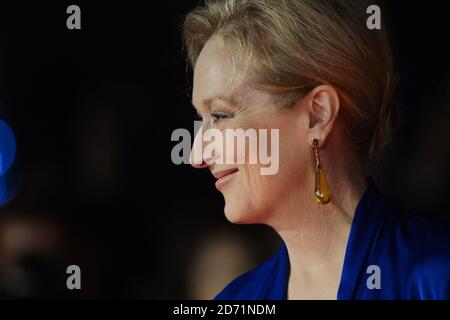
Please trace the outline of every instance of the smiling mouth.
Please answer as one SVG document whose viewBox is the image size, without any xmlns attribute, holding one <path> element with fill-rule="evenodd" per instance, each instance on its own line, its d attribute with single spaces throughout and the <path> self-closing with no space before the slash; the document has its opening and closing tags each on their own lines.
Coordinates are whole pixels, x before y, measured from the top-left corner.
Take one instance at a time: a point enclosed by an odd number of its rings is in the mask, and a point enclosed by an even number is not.
<svg viewBox="0 0 450 320">
<path fill-rule="evenodd" d="M 230 169 L 214 173 L 213 174 L 213 175 L 217 180 L 215 184 L 216 188 L 219 190 L 220 190 L 236 175 L 239 170 L 237 168 L 233 168 L 231 169 Z"/>
</svg>

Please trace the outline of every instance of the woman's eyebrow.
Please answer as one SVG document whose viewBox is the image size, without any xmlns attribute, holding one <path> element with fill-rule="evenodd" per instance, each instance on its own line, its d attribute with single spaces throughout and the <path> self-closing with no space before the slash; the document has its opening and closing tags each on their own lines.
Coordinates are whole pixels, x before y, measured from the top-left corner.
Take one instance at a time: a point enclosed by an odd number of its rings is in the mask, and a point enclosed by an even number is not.
<svg viewBox="0 0 450 320">
<path fill-rule="evenodd" d="M 221 101 L 231 105 L 235 104 L 234 103 L 234 99 L 230 97 L 220 95 L 209 99 L 205 99 L 204 102 L 204 103 L 209 105 L 216 101 Z"/>
<path fill-rule="evenodd" d="M 221 101 L 226 103 L 230 105 L 234 105 L 235 104 L 235 100 L 231 97 L 220 95 L 218 95 L 213 97 L 204 99 L 202 102 L 202 106 L 209 107 L 210 107 L 211 104 L 216 101 Z M 196 109 L 198 109 L 195 105 L 193 100 L 191 103 Z"/>
</svg>

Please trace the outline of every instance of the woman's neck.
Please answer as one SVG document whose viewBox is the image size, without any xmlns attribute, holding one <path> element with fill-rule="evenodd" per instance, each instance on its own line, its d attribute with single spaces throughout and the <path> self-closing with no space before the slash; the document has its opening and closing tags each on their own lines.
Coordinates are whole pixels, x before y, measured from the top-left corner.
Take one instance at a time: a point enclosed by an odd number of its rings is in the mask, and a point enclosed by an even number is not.
<svg viewBox="0 0 450 320">
<path fill-rule="evenodd" d="M 333 199 L 328 205 L 319 205 L 314 202 L 313 187 L 307 192 L 303 191 L 303 199 L 300 203 L 294 199 L 288 202 L 283 210 L 284 215 L 282 224 L 273 224 L 274 228 L 285 242 L 288 250 L 290 262 L 290 275 L 288 287 L 288 299 L 336 299 L 350 230 L 356 208 L 367 187 L 366 177 L 362 174 L 356 175 L 341 176 L 337 179 L 331 175 L 329 181 Z"/>
</svg>

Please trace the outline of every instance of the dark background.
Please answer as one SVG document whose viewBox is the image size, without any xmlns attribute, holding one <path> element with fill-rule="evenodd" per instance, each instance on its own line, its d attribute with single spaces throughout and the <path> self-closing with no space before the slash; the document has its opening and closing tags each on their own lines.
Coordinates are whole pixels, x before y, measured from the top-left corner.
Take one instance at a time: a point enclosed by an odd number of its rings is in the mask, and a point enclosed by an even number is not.
<svg viewBox="0 0 450 320">
<path fill-rule="evenodd" d="M 112 2 L 64 2 L 54 3 L 1 1 L 0 10 L 0 116 L 13 129 L 17 142 L 16 162 L 7 177 L 9 189 L 15 192 L 15 197 L 0 209 L 0 297 L 127 298 L 171 299 L 197 297 L 190 286 L 191 264 L 196 250 L 217 232 L 232 234 L 252 252 L 253 264 L 272 255 L 278 240 L 273 231 L 263 226 L 232 226 L 224 218 L 222 196 L 212 188 L 213 178 L 206 172 L 197 171 L 186 165 L 176 166 L 171 163 L 171 133 L 178 128 L 193 130 L 194 109 L 190 105 L 189 89 L 191 78 L 182 50 L 180 25 L 182 18 L 197 1 Z M 382 156 L 372 162 L 372 173 L 382 190 L 400 205 L 428 217 L 449 223 L 450 193 L 450 54 L 448 14 L 440 2 L 389 1 L 387 9 L 401 84 L 394 100 L 403 113 L 403 121 L 393 141 Z M 70 291 L 65 288 L 66 268 L 71 263 L 82 268 L 82 291 Z M 66 8 L 72 4 L 80 5 L 82 30 L 66 29 Z"/>
</svg>

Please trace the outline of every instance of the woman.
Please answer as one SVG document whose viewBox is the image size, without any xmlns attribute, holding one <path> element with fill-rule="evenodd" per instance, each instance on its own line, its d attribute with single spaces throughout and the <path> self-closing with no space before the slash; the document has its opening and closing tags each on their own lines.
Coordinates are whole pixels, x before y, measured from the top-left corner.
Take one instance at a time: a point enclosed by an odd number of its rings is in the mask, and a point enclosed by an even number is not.
<svg viewBox="0 0 450 320">
<path fill-rule="evenodd" d="M 389 141 L 395 118 L 389 104 L 394 85 L 393 61 L 384 30 L 368 30 L 366 6 L 360 1 L 316 0 L 212 0 L 188 14 L 183 25 L 187 53 L 194 70 L 193 103 L 203 120 L 202 129 L 212 129 L 224 132 L 228 129 L 260 129 L 279 130 L 279 171 L 274 175 L 261 175 L 262 163 L 216 161 L 227 157 L 216 141 L 211 148 L 215 150 L 192 164 L 198 168 L 208 168 L 217 179 L 216 186 L 225 197 L 225 215 L 230 222 L 238 224 L 265 224 L 271 226 L 283 240 L 280 248 L 272 258 L 236 279 L 217 295 L 215 299 L 448 299 L 450 295 L 450 239 L 448 231 L 437 225 L 414 218 L 402 212 L 380 193 L 371 177 L 366 177 L 365 170 L 368 160 Z M 195 145 L 203 137 L 197 133 Z"/>
</svg>

